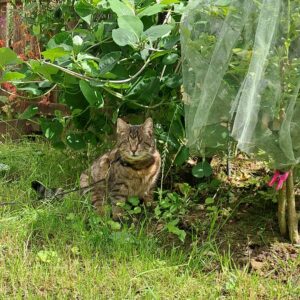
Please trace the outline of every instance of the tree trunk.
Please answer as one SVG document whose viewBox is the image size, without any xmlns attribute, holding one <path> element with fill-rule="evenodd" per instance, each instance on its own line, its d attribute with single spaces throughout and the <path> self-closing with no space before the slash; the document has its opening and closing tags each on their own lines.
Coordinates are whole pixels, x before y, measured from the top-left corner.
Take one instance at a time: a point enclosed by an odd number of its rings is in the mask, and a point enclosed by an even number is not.
<svg viewBox="0 0 300 300">
<path fill-rule="evenodd" d="M 279 190 L 278 199 L 278 219 L 280 232 L 282 236 L 285 236 L 287 233 L 286 211 L 286 186 L 285 183 L 281 190 Z"/>
<path fill-rule="evenodd" d="M 299 238 L 298 225 L 298 215 L 296 210 L 295 199 L 294 188 L 293 169 L 291 169 L 286 183 L 286 187 L 287 207 L 288 222 L 289 236 L 292 243 L 298 243 L 300 242 Z"/>
</svg>

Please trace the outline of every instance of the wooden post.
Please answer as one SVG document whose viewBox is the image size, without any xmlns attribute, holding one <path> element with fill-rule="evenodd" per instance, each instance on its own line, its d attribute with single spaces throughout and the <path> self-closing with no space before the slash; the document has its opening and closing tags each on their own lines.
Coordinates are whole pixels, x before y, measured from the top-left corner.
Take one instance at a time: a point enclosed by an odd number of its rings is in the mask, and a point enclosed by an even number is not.
<svg viewBox="0 0 300 300">
<path fill-rule="evenodd" d="M 291 169 L 286 183 L 286 188 L 287 208 L 287 214 L 289 235 L 290 239 L 293 244 L 296 244 L 300 242 L 298 228 L 298 220 L 299 222 L 298 215 L 296 209 L 295 201 L 294 186 L 293 169 Z"/>
<path fill-rule="evenodd" d="M 286 205 L 287 207 L 286 198 L 286 184 L 284 184 L 282 188 L 282 189 L 279 190 L 278 199 L 278 219 L 280 232 L 282 236 L 285 236 L 287 233 L 287 229 L 286 210 Z"/>
</svg>

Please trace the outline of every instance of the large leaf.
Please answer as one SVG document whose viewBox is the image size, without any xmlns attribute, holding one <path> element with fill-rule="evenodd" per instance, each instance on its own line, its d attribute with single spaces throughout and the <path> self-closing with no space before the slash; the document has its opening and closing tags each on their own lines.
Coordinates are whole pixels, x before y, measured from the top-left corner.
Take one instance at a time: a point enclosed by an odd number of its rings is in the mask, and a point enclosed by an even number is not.
<svg viewBox="0 0 300 300">
<path fill-rule="evenodd" d="M 173 89 L 174 88 L 176 88 L 182 85 L 182 76 L 178 74 L 174 74 L 174 75 L 167 76 L 165 80 L 165 82 L 166 86 L 167 86 Z"/>
<path fill-rule="evenodd" d="M 112 52 L 105 55 L 101 58 L 99 64 L 100 72 L 101 74 L 105 74 L 113 69 L 116 64 L 119 60 L 121 56 L 121 52 L 119 51 L 115 51 L 117 52 Z"/>
<path fill-rule="evenodd" d="M 151 40 L 152 41 L 154 41 L 158 39 L 171 32 L 173 26 L 165 24 L 163 25 L 156 25 L 152 26 L 144 32 L 145 37 Z"/>
<path fill-rule="evenodd" d="M 30 60 L 29 62 L 32 69 L 35 73 L 38 73 L 42 75 L 47 79 L 50 81 L 52 81 L 53 80 L 51 76 L 58 73 L 58 69 L 55 67 L 47 65 L 35 60 Z"/>
<path fill-rule="evenodd" d="M 17 72 L 6 72 L 3 76 L 3 80 L 6 81 L 14 81 L 22 79 L 26 77 L 25 74 Z"/>
<path fill-rule="evenodd" d="M 99 108 L 103 106 L 103 99 L 102 95 L 99 90 L 99 89 L 90 86 L 86 81 L 82 80 L 79 81 L 80 88 L 87 101 L 88 101 L 91 106 L 94 106 Z"/>
<path fill-rule="evenodd" d="M 5 48 L 0 48 L 0 66 L 4 66 L 6 65 L 18 63 L 22 62 L 19 58 L 18 60 L 17 54 L 9 48 L 7 48 L 3 47 Z"/>
<path fill-rule="evenodd" d="M 209 177 L 212 173 L 212 168 L 208 162 L 206 161 L 204 161 L 197 164 L 197 165 L 193 167 L 192 172 L 193 176 L 198 177 L 196 178 Z"/>
<path fill-rule="evenodd" d="M 72 35 L 68 32 L 60 32 L 52 37 L 47 44 L 47 49 L 51 49 L 60 47 L 67 51 L 71 51 L 73 48 L 73 42 Z"/>
<path fill-rule="evenodd" d="M 99 67 L 97 63 L 95 61 L 91 60 L 84 60 L 79 62 L 82 68 L 89 76 L 98 77 L 99 75 Z"/>
<path fill-rule="evenodd" d="M 43 55 L 45 59 L 49 59 L 52 62 L 56 59 L 70 54 L 70 51 L 67 51 L 62 48 L 62 47 L 58 47 L 56 48 L 50 49 L 42 52 L 42 56 Z"/>
<path fill-rule="evenodd" d="M 129 45 L 133 47 L 136 47 L 139 41 L 137 36 L 134 33 L 123 28 L 117 28 L 119 29 L 114 29 L 112 32 L 112 37 L 115 43 L 120 46 L 124 46 Z"/>
<path fill-rule="evenodd" d="M 180 151 L 177 155 L 175 159 L 174 164 L 177 166 L 181 166 L 183 164 L 188 160 L 189 156 L 189 149 L 185 146 L 183 146 Z"/>
<path fill-rule="evenodd" d="M 79 0 L 81 1 L 77 1 L 74 6 L 76 13 L 86 22 L 90 25 L 92 20 L 92 15 L 95 11 L 95 7 L 90 4 L 87 1 L 83 0 Z"/>
<path fill-rule="evenodd" d="M 137 37 L 140 37 L 143 31 L 144 27 L 142 21 L 136 16 L 131 16 L 123 15 L 125 16 L 120 16 L 118 19 L 118 23 L 119 27 L 132 32 L 136 34 Z"/>
<path fill-rule="evenodd" d="M 118 16 L 119 17 L 125 15 L 133 15 L 135 14 L 134 11 L 125 4 L 122 2 L 118 0 L 110 0 L 108 1 L 113 12 L 115 12 Z"/>
<path fill-rule="evenodd" d="M 163 7 L 163 5 L 159 4 L 155 4 L 151 6 L 149 6 L 144 9 L 139 13 L 138 12 L 138 17 L 141 18 L 144 16 L 151 16 L 157 14 L 162 11 Z"/>
<path fill-rule="evenodd" d="M 156 96 L 158 95 L 160 86 L 160 81 L 158 77 L 144 77 L 139 81 L 138 81 L 128 94 L 128 97 L 132 99 L 134 98 L 143 100 L 144 102 L 152 99 Z"/>
<path fill-rule="evenodd" d="M 173 64 L 177 61 L 178 57 L 179 57 L 177 53 L 171 53 L 165 56 L 164 57 L 162 62 L 164 63 L 162 64 L 168 65 Z"/>
</svg>

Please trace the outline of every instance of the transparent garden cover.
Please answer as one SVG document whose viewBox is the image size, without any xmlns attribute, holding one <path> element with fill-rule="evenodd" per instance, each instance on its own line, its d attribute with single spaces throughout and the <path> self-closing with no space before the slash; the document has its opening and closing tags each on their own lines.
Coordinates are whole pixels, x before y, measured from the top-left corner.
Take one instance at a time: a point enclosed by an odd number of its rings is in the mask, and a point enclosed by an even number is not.
<svg viewBox="0 0 300 300">
<path fill-rule="evenodd" d="M 211 151 L 226 149 L 228 140 L 228 132 L 237 141 L 239 149 L 250 154 L 255 154 L 263 159 L 270 159 L 276 168 L 286 169 L 300 162 L 300 101 L 299 97 L 300 79 L 300 0 L 274 0 L 235 0 L 196 0 L 189 2 L 181 23 L 181 36 L 183 60 L 184 97 L 188 146 L 195 152 L 202 154 Z"/>
</svg>

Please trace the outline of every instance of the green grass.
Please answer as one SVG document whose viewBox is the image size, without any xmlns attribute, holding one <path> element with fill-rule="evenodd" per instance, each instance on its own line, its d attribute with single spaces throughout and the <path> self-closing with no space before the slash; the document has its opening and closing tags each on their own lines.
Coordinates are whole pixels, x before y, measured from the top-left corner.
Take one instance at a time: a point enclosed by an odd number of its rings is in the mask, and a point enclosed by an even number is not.
<svg viewBox="0 0 300 300">
<path fill-rule="evenodd" d="M 147 221 L 142 229 L 124 229 L 120 231 L 112 231 L 104 220 L 95 215 L 87 198 L 82 198 L 77 194 L 68 195 L 63 201 L 48 203 L 40 203 L 30 188 L 30 181 L 37 179 L 50 186 L 70 186 L 78 184 L 78 177 L 87 164 L 84 154 L 56 150 L 44 142 L 25 142 L 0 144 L 0 162 L 11 166 L 10 172 L 1 173 L 0 182 L 0 202 L 17 201 L 17 205 L 0 206 L 0 299 L 298 299 L 299 282 L 290 280 L 286 282 L 268 278 L 249 272 L 247 268 L 241 269 L 235 268 L 228 253 L 220 254 L 214 241 L 197 243 L 197 236 L 192 237 L 192 245 L 182 245 L 152 231 Z"/>
</svg>

